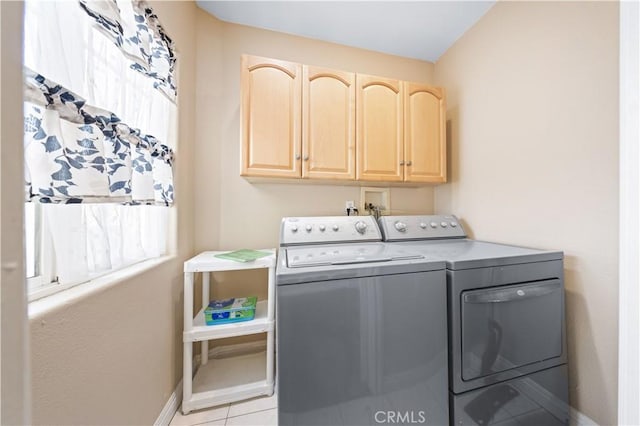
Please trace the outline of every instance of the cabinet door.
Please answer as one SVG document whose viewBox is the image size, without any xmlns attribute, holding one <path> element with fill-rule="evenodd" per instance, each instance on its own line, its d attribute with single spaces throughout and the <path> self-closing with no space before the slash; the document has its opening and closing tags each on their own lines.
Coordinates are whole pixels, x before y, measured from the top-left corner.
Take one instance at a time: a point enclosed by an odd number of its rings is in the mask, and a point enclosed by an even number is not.
<svg viewBox="0 0 640 426">
<path fill-rule="evenodd" d="M 350 180 L 355 179 L 355 74 L 304 65 L 303 70 L 303 100 L 302 141 L 303 151 L 302 174 L 303 178 Z"/>
<path fill-rule="evenodd" d="M 403 177 L 403 111 L 402 94 L 399 81 L 390 79 L 357 74 L 357 84 L 357 179 L 368 181 L 401 181 Z"/>
<path fill-rule="evenodd" d="M 292 177 L 300 177 L 301 137 L 300 131 L 301 111 L 301 68 L 299 64 L 265 58 L 243 55 L 242 60 L 242 176 Z"/>
<path fill-rule="evenodd" d="M 414 182 L 446 182 L 445 98 L 443 89 L 415 83 L 405 82 L 404 87 L 405 113 L 405 181 Z"/>
</svg>

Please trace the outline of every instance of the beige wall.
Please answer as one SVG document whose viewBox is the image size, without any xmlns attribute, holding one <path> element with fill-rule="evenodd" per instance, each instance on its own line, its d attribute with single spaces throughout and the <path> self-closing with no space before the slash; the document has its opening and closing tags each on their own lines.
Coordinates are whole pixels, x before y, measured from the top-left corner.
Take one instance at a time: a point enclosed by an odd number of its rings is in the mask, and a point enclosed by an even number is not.
<svg viewBox="0 0 640 426">
<path fill-rule="evenodd" d="M 240 176 L 240 56 L 245 53 L 346 70 L 427 83 L 432 82 L 433 64 L 249 27 L 221 22 L 202 10 L 198 10 L 198 50 L 196 103 L 198 114 L 196 129 L 196 199 L 195 204 L 196 250 L 272 247 L 277 246 L 280 221 L 283 216 L 310 215 L 344 215 L 345 200 L 359 201 L 360 191 L 358 186 L 259 183 L 251 183 Z M 433 192 L 431 187 L 416 188 L 391 188 L 391 205 L 394 213 L 427 213 L 432 211 Z"/>
<path fill-rule="evenodd" d="M 0 302 L 1 346 L 0 391 L 1 398 L 0 411 L 0 424 L 29 424 L 29 398 L 28 335 L 26 325 L 26 300 L 24 284 L 23 245 L 23 175 L 22 162 L 15 159 L 22 158 L 22 125 L 15 125 L 22 120 L 21 106 L 22 57 L 21 42 L 23 5 L 18 2 L 0 2 L 0 55 L 0 98 L 2 102 L 0 109 L 0 233 L 1 237 L 0 256 Z"/>
<path fill-rule="evenodd" d="M 175 173 L 177 238 L 175 259 L 73 304 L 31 319 L 33 424 L 57 424 L 72 425 L 107 424 L 148 425 L 154 422 L 182 376 L 182 262 L 193 254 L 193 169 L 195 54 L 195 5 L 191 2 L 154 2 L 153 6 L 163 25 L 174 40 L 179 56 L 178 142 L 176 148 L 177 163 Z"/>
<path fill-rule="evenodd" d="M 617 393 L 617 304 L 618 144 L 618 5 L 614 3 L 582 2 L 498 2 L 479 22 L 450 48 L 435 65 L 435 83 L 447 87 L 450 131 L 451 181 L 435 190 L 436 212 L 453 212 L 466 222 L 475 238 L 564 250 L 565 258 L 567 320 L 570 378 L 570 396 L 572 405 L 601 424 L 616 425 Z"/>
</svg>

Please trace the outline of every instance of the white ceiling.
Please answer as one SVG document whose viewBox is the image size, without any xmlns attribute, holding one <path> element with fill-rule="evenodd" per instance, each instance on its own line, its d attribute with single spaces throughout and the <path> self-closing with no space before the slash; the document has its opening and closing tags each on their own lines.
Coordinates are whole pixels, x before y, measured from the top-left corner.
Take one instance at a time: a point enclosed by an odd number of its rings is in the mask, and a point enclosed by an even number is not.
<svg viewBox="0 0 640 426">
<path fill-rule="evenodd" d="M 345 45 L 434 62 L 493 5 L 496 1 L 227 1 L 195 0 L 199 6 L 221 20 L 266 29 L 332 42 Z"/>
</svg>

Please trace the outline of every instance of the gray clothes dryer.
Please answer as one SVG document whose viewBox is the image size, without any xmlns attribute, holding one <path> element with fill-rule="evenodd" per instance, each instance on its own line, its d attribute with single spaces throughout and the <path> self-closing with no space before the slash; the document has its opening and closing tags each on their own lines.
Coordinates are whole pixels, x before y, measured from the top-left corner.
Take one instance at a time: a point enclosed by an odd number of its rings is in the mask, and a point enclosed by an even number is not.
<svg viewBox="0 0 640 426">
<path fill-rule="evenodd" d="M 448 423 L 446 284 L 444 260 L 432 261 L 410 250 L 381 243 L 379 231 L 372 217 L 323 217 L 319 218 L 285 218 L 282 223 L 281 245 L 276 272 L 277 294 L 277 363 L 278 413 L 280 425 L 358 425 L 413 424 L 442 425 Z"/>
<path fill-rule="evenodd" d="M 452 425 L 566 425 L 569 419 L 564 297 L 563 252 L 547 251 L 466 239 L 465 231 L 455 216 L 386 216 L 379 221 L 385 240 L 392 245 L 419 252 L 427 258 L 444 260 L 447 265 L 447 284 L 450 412 Z"/>
</svg>

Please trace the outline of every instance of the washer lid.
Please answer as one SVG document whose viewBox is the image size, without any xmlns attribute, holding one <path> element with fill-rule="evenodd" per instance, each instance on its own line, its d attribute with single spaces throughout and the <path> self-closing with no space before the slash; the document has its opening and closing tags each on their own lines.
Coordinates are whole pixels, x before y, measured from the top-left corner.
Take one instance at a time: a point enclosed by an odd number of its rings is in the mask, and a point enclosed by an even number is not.
<svg viewBox="0 0 640 426">
<path fill-rule="evenodd" d="M 329 245 L 313 247 L 287 248 L 287 267 L 294 268 L 316 266 L 340 265 L 366 263 L 387 262 L 397 260 L 420 259 L 424 257 L 423 255 L 413 252 L 408 251 L 401 247 L 395 247 L 380 243 L 363 244 Z"/>
<path fill-rule="evenodd" d="M 401 245 L 407 249 L 421 253 L 428 258 L 439 259 L 446 261 L 448 270 L 458 270 L 500 266 L 527 263 L 559 260 L 563 260 L 563 252 L 559 251 L 534 249 L 530 248 L 497 243 L 465 239 L 453 239 L 449 240 L 413 241 L 395 243 L 391 243 Z"/>
</svg>

